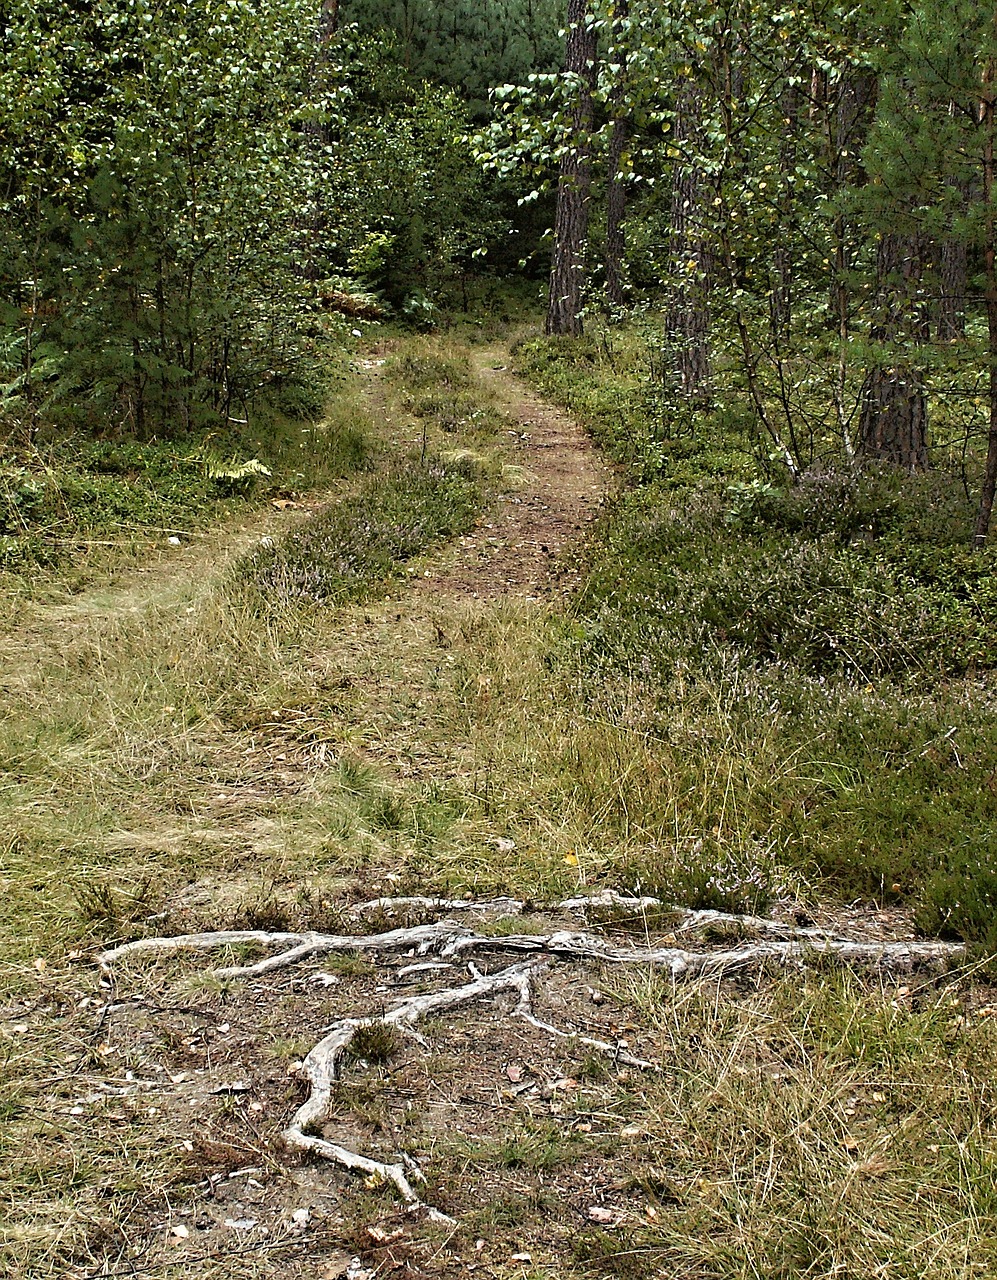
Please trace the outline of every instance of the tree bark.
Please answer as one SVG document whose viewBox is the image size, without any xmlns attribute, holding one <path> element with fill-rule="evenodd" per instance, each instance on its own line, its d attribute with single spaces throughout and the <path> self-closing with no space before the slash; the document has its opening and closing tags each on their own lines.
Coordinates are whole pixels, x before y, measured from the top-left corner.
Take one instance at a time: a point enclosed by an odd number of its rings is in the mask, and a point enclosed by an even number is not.
<svg viewBox="0 0 997 1280">
<path fill-rule="evenodd" d="M 953 239 L 945 239 L 940 248 L 939 275 L 939 293 L 937 319 L 937 334 L 940 340 L 950 340 L 964 338 L 966 330 L 965 302 L 968 286 L 968 257 L 966 245 Z"/>
<path fill-rule="evenodd" d="M 911 472 L 924 469 L 927 465 L 927 410 L 924 384 L 919 374 L 907 367 L 886 367 L 876 366 L 867 374 L 863 388 L 860 428 L 860 446 L 863 457 L 888 462 Z"/>
<path fill-rule="evenodd" d="M 966 329 L 965 305 L 968 292 L 968 253 L 965 239 L 957 237 L 951 231 L 944 235 L 938 248 L 938 295 L 935 320 L 937 337 L 943 341 L 957 340 L 965 337 Z M 959 192 L 959 204 L 964 206 L 967 198 L 967 184 L 953 181 L 952 187 Z"/>
<path fill-rule="evenodd" d="M 556 335 L 580 336 L 583 331 L 582 309 L 584 300 L 586 239 L 588 230 L 592 159 L 592 135 L 594 124 L 593 96 L 596 80 L 597 34 L 591 22 L 587 0 L 569 0 L 565 71 L 577 77 L 578 97 L 572 120 L 572 139 L 561 162 L 557 196 L 546 333 Z"/>
<path fill-rule="evenodd" d="M 884 361 L 869 369 L 862 390 L 858 448 L 863 457 L 896 465 L 912 472 L 927 467 L 927 401 L 923 376 L 908 363 Z M 877 286 L 879 314 L 869 333 L 874 342 L 896 343 L 903 338 L 925 339 L 927 323 L 920 291 L 924 248 L 915 235 L 889 232 L 882 236 L 877 256 Z"/>
<path fill-rule="evenodd" d="M 605 250 L 605 263 L 607 296 L 614 307 L 622 308 L 627 303 L 623 272 L 623 266 L 626 248 L 625 223 L 627 204 L 627 185 L 622 163 L 632 137 L 633 129 L 627 102 L 627 33 L 625 25 L 629 17 L 629 0 L 617 0 L 614 12 L 614 43 L 616 60 L 620 65 L 619 79 L 610 96 L 611 130 L 607 166 L 607 226 Z"/>
<path fill-rule="evenodd" d="M 323 41 L 328 41 L 336 33 L 338 25 L 339 0 L 322 0 L 321 11 L 321 25 Z"/>
</svg>

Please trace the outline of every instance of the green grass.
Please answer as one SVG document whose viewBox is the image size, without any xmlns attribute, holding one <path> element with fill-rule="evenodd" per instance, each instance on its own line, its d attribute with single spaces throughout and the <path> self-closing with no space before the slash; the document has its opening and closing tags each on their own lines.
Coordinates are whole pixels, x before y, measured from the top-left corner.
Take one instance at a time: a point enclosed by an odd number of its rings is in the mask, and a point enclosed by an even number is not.
<svg viewBox="0 0 997 1280">
<path fill-rule="evenodd" d="M 21 572 L 33 567 L 59 568 L 88 557 L 98 565 L 128 553 L 140 555 L 152 544 L 203 529 L 208 522 L 266 498 L 280 499 L 332 485 L 369 466 L 372 428 L 369 411 L 353 389 L 340 389 L 323 408 L 321 397 L 290 416 L 273 405 L 224 431 L 192 432 L 175 438 L 138 441 L 115 435 L 107 438 L 40 431 L 32 447 L 15 446 L 0 467 L 0 571 Z"/>
</svg>

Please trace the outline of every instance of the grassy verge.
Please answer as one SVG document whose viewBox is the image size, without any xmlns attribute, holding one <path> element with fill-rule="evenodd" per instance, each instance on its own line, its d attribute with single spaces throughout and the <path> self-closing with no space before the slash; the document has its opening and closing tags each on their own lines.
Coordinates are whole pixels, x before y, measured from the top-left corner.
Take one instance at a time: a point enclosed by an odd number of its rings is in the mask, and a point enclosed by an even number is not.
<svg viewBox="0 0 997 1280">
<path fill-rule="evenodd" d="M 333 383 L 325 409 L 314 401 L 283 412 L 278 406 L 260 407 L 250 420 L 231 423 L 227 430 L 191 431 L 172 437 L 138 441 L 113 433 L 106 437 L 39 430 L 30 446 L 10 442 L 0 472 L 0 571 L 13 575 L 44 569 L 66 577 L 73 569 L 81 582 L 87 570 L 120 564 L 128 555 L 138 558 L 171 536 L 182 537 L 266 499 L 287 500 L 305 492 L 326 488 L 366 467 L 370 433 L 365 410 L 342 369 Z"/>
</svg>

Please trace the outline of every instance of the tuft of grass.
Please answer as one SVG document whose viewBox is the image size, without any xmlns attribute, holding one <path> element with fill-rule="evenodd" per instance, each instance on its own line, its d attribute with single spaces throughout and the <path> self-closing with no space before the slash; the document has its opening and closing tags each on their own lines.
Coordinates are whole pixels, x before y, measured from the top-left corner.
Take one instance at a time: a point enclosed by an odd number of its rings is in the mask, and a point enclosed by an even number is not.
<svg viewBox="0 0 997 1280">
<path fill-rule="evenodd" d="M 578 1138 L 555 1124 L 539 1121 L 523 1120 L 497 1138 L 466 1144 L 464 1154 L 470 1163 L 509 1169 L 547 1170 L 580 1157 Z"/>
<path fill-rule="evenodd" d="M 385 1064 L 400 1053 L 403 1043 L 401 1035 L 394 1027 L 382 1022 L 373 1022 L 358 1026 L 349 1045 L 349 1053 L 352 1058 L 375 1064 Z"/>
</svg>

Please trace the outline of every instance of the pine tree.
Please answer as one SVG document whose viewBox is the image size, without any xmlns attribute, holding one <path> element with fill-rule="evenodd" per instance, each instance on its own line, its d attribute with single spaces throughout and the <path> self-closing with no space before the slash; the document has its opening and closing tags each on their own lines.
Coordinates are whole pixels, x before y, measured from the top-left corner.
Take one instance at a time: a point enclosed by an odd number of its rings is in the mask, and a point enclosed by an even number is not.
<svg viewBox="0 0 997 1280">
<path fill-rule="evenodd" d="M 896 465 L 913 472 L 927 466 L 927 398 L 923 374 L 910 361 L 893 358 L 876 363 L 868 372 L 862 389 L 859 446 L 862 456 Z M 890 349 L 909 348 L 927 340 L 927 314 L 921 297 L 925 247 L 923 238 L 911 233 L 887 232 L 881 237 L 877 255 L 877 316 L 869 332 L 872 339 Z"/>
<path fill-rule="evenodd" d="M 339 0 L 340 22 L 356 23 L 365 33 L 390 32 L 398 42 L 400 57 L 406 69 L 419 79 L 431 79 L 461 91 L 480 113 L 486 111 L 489 89 L 503 83 L 525 83 L 530 73 L 554 71 L 559 63 L 558 32 L 564 20 L 564 0 Z"/>
<path fill-rule="evenodd" d="M 988 533 L 997 485 L 997 200 L 995 162 L 997 136 L 997 15 L 971 0 L 922 0 L 909 16 L 885 73 L 874 126 L 863 160 L 872 180 L 863 193 L 867 222 L 887 242 L 898 235 L 932 248 L 919 250 L 920 256 L 955 262 L 957 275 L 962 254 L 980 261 L 988 338 L 989 422 L 987 432 L 987 454 L 973 544 L 983 546 Z M 911 348 L 924 340 L 927 327 L 918 291 L 906 284 L 903 344 Z M 910 403 L 909 360 L 896 363 L 904 388 L 897 397 Z M 914 430 L 919 429 L 915 394 L 913 412 Z"/>
</svg>

